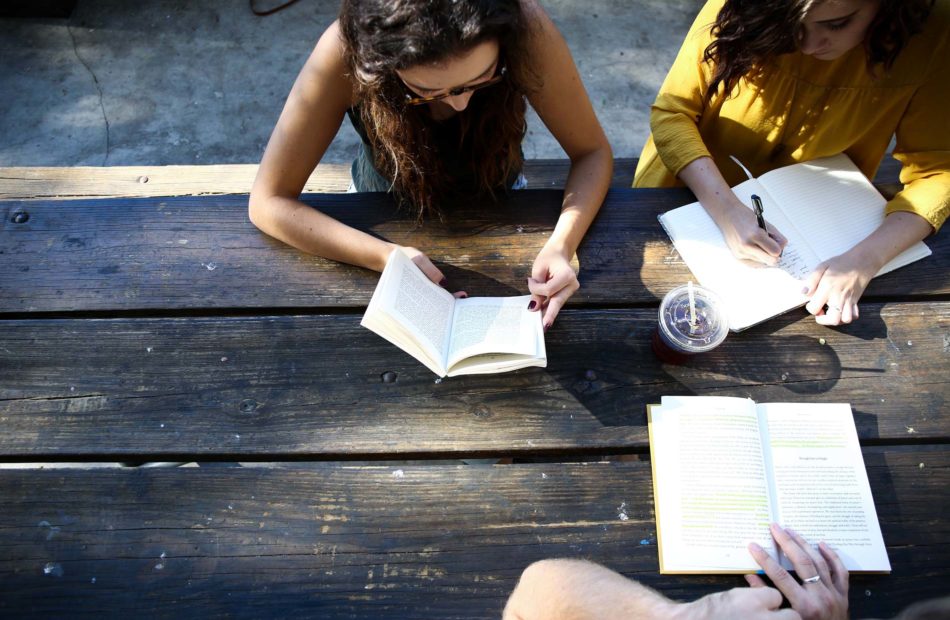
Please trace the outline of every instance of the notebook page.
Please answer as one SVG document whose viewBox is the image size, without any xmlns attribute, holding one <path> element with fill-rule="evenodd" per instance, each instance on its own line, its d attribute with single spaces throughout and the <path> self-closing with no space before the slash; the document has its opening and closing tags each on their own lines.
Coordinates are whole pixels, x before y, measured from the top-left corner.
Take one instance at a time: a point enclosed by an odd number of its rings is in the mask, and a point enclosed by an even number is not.
<svg viewBox="0 0 950 620">
<path fill-rule="evenodd" d="M 813 544 L 824 541 L 834 548 L 849 570 L 890 571 L 890 566 L 884 544 L 850 407 L 846 404 L 822 403 L 770 403 L 757 406 L 768 424 L 767 446 L 770 453 L 769 465 L 775 485 L 776 516 L 781 525 L 792 528 Z"/>
<path fill-rule="evenodd" d="M 884 219 L 885 199 L 845 154 L 784 167 L 764 174 L 758 179 L 780 203 L 800 235 L 805 238 L 820 260 L 826 260 L 849 250 L 879 227 Z M 882 268 L 879 275 L 929 255 L 931 251 L 920 241 Z"/>
<path fill-rule="evenodd" d="M 778 267 L 754 267 L 740 261 L 732 255 L 719 228 L 698 202 L 675 209 L 660 216 L 660 221 L 686 264 L 700 283 L 718 293 L 726 305 L 731 330 L 740 330 L 805 303 L 801 282 L 819 261 L 782 213 L 768 193 L 756 180 L 750 180 L 732 188 L 737 197 L 751 209 L 751 193 L 757 193 L 764 201 L 766 219 L 790 239 Z"/>
</svg>

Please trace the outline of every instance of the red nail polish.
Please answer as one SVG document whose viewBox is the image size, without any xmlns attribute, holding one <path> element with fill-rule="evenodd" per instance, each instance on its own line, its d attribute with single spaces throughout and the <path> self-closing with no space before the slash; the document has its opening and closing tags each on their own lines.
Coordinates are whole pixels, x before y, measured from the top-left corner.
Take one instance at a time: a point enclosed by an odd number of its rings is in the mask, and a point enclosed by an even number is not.
<svg viewBox="0 0 950 620">
<path fill-rule="evenodd" d="M 447 286 L 447 278 L 443 277 L 439 282 L 439 286 L 440 286 L 444 288 Z"/>
<path fill-rule="evenodd" d="M 543 327 L 543 331 L 545 332 L 549 329 L 550 325 L 551 324 L 544 324 Z"/>
<path fill-rule="evenodd" d="M 530 311 L 535 309 L 537 307 L 537 303 L 535 300 L 531 300 L 528 305 L 527 309 Z"/>
</svg>

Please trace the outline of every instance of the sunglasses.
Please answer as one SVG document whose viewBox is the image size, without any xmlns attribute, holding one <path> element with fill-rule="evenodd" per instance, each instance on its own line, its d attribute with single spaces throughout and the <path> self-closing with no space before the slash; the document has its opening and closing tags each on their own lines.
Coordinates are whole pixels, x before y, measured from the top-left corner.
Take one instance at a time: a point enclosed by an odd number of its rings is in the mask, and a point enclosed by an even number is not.
<svg viewBox="0 0 950 620">
<path fill-rule="evenodd" d="M 457 87 L 439 95 L 431 96 L 419 96 L 414 93 L 406 92 L 406 104 L 414 106 L 421 105 L 472 92 L 497 84 L 506 77 L 507 70 L 505 66 L 501 66 L 497 73 L 491 78 L 483 82 L 471 85 Z"/>
</svg>

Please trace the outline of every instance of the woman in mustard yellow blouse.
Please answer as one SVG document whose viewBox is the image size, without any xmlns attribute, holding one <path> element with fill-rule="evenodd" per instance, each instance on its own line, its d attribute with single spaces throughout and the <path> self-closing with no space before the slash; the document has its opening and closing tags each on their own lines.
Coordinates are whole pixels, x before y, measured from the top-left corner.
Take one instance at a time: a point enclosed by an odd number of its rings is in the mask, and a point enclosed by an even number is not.
<svg viewBox="0 0 950 620">
<path fill-rule="evenodd" d="M 728 187 L 745 179 L 740 169 L 728 159 L 733 154 L 757 176 L 773 168 L 845 152 L 869 179 L 873 176 L 893 136 L 897 135 L 894 155 L 903 165 L 900 178 L 905 188 L 887 204 L 885 223 L 853 249 L 822 264 L 806 282 L 807 308 L 821 324 L 847 323 L 858 317 L 858 301 L 871 277 L 894 256 L 940 228 L 950 211 L 950 0 L 775 0 L 767 2 L 709 0 L 697 17 L 652 107 L 651 136 L 640 157 L 634 187 L 663 187 L 686 183 L 719 227 L 735 256 L 774 265 L 787 240 L 771 226 L 768 234 L 758 228 L 753 212 L 738 201 Z"/>
</svg>

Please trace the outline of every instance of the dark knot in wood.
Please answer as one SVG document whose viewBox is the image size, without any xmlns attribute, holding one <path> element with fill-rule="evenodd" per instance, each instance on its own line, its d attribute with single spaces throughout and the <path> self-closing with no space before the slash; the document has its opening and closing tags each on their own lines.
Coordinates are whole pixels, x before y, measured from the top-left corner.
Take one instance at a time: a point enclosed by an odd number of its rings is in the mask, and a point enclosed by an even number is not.
<svg viewBox="0 0 950 620">
<path fill-rule="evenodd" d="M 395 383 L 398 376 L 396 372 L 388 371 L 381 374 L 381 381 L 384 383 Z"/>
<path fill-rule="evenodd" d="M 12 216 L 11 221 L 16 224 L 22 224 L 27 222 L 30 218 L 29 212 L 21 211 L 16 211 Z"/>
<path fill-rule="evenodd" d="M 254 414 L 261 405 L 256 400 L 250 399 L 244 399 L 239 404 L 239 409 L 241 413 L 249 415 Z"/>
<path fill-rule="evenodd" d="M 472 415 L 478 418 L 483 419 L 490 418 L 493 414 L 489 407 L 482 405 L 475 405 L 471 410 Z"/>
</svg>

